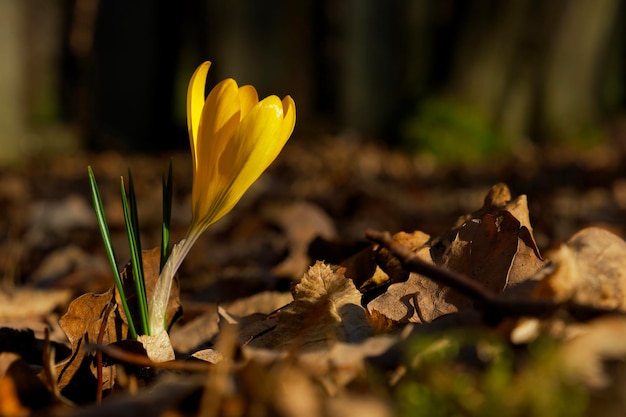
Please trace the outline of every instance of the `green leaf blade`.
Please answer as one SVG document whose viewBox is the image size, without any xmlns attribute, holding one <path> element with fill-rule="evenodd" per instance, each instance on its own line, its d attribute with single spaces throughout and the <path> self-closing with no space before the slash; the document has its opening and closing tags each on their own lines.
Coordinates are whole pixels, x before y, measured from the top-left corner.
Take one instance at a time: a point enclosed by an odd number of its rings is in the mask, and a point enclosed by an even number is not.
<svg viewBox="0 0 626 417">
<path fill-rule="evenodd" d="M 88 173 L 93 204 L 99 229 L 103 239 L 105 249 L 114 278 L 116 287 L 120 295 L 122 302 L 122 306 L 127 317 L 130 335 L 133 339 L 137 339 L 137 334 L 133 319 L 130 312 L 127 302 L 120 275 L 117 267 L 117 263 L 107 222 L 98 186 L 91 166 L 88 166 Z"/>
<path fill-rule="evenodd" d="M 137 294 L 138 304 L 142 326 L 143 334 L 150 335 L 149 317 L 147 297 L 145 289 L 145 285 L 142 256 L 138 233 L 139 229 L 134 191 L 133 187 L 129 187 L 130 197 L 127 199 L 123 176 L 120 182 L 123 211 L 130 253 L 131 263 L 133 270 L 133 279 Z M 133 223 L 133 215 L 136 219 Z"/>
</svg>

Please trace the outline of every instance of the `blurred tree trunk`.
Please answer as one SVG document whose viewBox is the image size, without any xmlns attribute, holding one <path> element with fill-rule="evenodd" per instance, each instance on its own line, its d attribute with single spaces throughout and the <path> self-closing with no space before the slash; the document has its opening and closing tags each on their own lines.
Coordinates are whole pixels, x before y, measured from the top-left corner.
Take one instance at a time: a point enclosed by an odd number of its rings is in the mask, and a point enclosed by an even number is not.
<svg viewBox="0 0 626 417">
<path fill-rule="evenodd" d="M 72 131 L 60 125 L 61 108 L 60 104 L 61 88 L 60 60 L 63 4 L 61 0 L 1 0 L 0 5 L 0 118 L 0 162 L 4 163 L 29 156 L 35 153 L 54 152 L 76 148 L 76 140 Z"/>
<path fill-rule="evenodd" d="M 570 140 L 578 137 L 597 122 L 602 64 L 615 23 L 619 4 L 618 0 L 578 1 L 559 0 L 550 2 L 518 0 L 505 2 L 491 0 L 470 3 L 468 14 L 456 51 L 456 57 L 446 94 L 478 109 L 488 123 L 510 140 L 515 141 L 523 137 L 544 140 L 561 139 Z"/>
<path fill-rule="evenodd" d="M 517 57 L 520 53 L 520 46 L 526 27 L 528 10 L 533 7 L 532 2 L 525 0 L 513 0 L 505 2 L 496 1 L 472 2 L 459 42 L 447 94 L 470 103 L 484 115 L 489 123 L 498 124 L 501 119 L 505 117 L 503 108 L 509 107 L 514 101 L 516 111 L 524 112 L 526 107 L 523 103 L 528 101 L 527 83 L 526 79 L 528 60 L 517 63 Z M 508 88 L 519 83 L 518 91 L 511 93 Z M 521 114 L 515 117 L 523 119 L 528 116 Z"/>
<path fill-rule="evenodd" d="M 0 68 L 0 162 L 7 162 L 19 156 L 23 143 L 26 139 L 26 130 L 24 92 L 25 87 L 24 70 L 24 55 L 22 50 L 24 29 L 23 24 L 25 23 L 22 18 L 24 5 L 21 0 L 5 0 L 0 3 L 0 53 L 2 57 Z"/>
<path fill-rule="evenodd" d="M 379 134 L 388 122 L 394 119 L 394 113 L 397 109 L 402 90 L 404 56 L 406 51 L 402 32 L 406 2 L 400 0 L 382 1 L 372 0 L 348 0 L 343 3 L 345 8 L 343 25 L 345 30 L 341 73 L 342 87 L 339 92 L 340 112 L 343 126 L 372 134 Z"/>
<path fill-rule="evenodd" d="M 188 6 L 190 2 L 179 2 L 172 0 L 136 0 L 130 1 L 100 0 L 96 23 L 94 46 L 95 59 L 94 90 L 94 124 L 91 128 L 90 145 L 94 148 L 156 151 L 178 147 L 186 144 L 184 131 L 176 126 L 173 107 L 174 101 L 175 76 L 178 66 L 183 8 Z"/>
<path fill-rule="evenodd" d="M 617 22 L 618 10 L 620 4 L 619 0 L 600 0 L 596 1 L 569 1 L 564 3 L 559 23 L 555 28 L 552 46 L 546 64 L 542 102 L 543 124 L 543 136 L 547 138 L 569 138 L 583 135 L 598 122 L 601 80 L 606 71 L 602 64 L 607 54 L 607 49 L 610 37 Z"/>
</svg>

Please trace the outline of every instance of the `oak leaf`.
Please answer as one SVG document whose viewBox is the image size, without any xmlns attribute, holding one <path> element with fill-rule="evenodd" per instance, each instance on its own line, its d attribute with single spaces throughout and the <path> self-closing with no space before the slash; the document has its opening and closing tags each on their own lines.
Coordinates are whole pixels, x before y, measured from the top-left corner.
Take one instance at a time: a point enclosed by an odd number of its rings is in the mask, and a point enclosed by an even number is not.
<svg viewBox="0 0 626 417">
<path fill-rule="evenodd" d="M 276 349 L 295 348 L 301 348 L 305 350 L 313 350 L 327 348 L 340 341 L 354 343 L 362 341 L 371 334 L 371 328 L 367 321 L 364 308 L 360 305 L 361 293 L 357 290 L 352 281 L 346 278 L 341 271 L 333 271 L 330 266 L 318 261 L 304 275 L 299 283 L 295 285 L 292 292 L 295 301 L 278 311 L 276 329 L 251 340 L 250 346 Z"/>
<path fill-rule="evenodd" d="M 520 284 L 537 272 L 545 263 L 540 254 L 532 235 L 526 198 L 522 196 L 512 200 L 509 189 L 503 184 L 496 184 L 488 193 L 481 209 L 461 217 L 452 228 L 435 238 L 422 242 L 422 246 L 416 245 L 409 246 L 404 243 L 406 234 L 396 234 L 393 238 L 409 247 L 419 257 L 427 262 L 464 274 L 494 292 L 499 293 L 507 288 Z M 415 322 L 429 322 L 445 314 L 472 307 L 472 303 L 467 297 L 447 287 L 434 282 L 427 277 L 412 273 L 402 282 L 391 284 L 385 292 L 366 305 L 371 314 L 382 315 L 398 323 Z M 383 270 L 397 269 L 397 260 L 390 260 L 380 266 Z"/>
</svg>

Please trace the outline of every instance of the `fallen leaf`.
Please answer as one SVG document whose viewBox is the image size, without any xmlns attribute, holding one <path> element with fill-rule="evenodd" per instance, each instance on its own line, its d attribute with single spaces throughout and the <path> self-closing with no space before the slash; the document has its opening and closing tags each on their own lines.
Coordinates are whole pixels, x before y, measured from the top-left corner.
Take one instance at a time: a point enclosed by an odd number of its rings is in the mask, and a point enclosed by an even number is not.
<svg viewBox="0 0 626 417">
<path fill-rule="evenodd" d="M 610 370 L 604 366 L 605 361 L 618 360 L 623 361 L 626 357 L 626 317 L 621 315 L 611 315 L 592 320 L 582 325 L 577 326 L 575 335 L 565 342 L 559 347 L 564 365 L 564 369 L 570 377 L 592 388 L 604 388 L 611 382 L 609 374 Z"/>
<path fill-rule="evenodd" d="M 563 245 L 549 256 L 552 262 L 551 267 L 539 273 L 543 276 L 532 295 L 536 298 L 549 298 L 559 302 L 570 300 L 578 303 L 611 309 L 617 309 L 626 310 L 626 242 L 612 233 L 600 228 L 593 227 L 581 230 L 573 236 Z"/>
<path fill-rule="evenodd" d="M 328 266 L 319 261 L 311 267 L 298 284 L 294 286 L 293 293 L 294 301 L 277 313 L 277 324 L 275 329 L 255 338 L 250 342 L 250 346 L 280 349 L 285 349 L 289 347 L 307 350 L 325 349 L 340 341 L 345 341 L 355 343 L 363 340 L 370 334 L 372 330 L 367 321 L 365 311 L 360 305 L 361 293 L 357 290 L 352 281 L 348 279 L 339 271 L 334 271 Z"/>
<path fill-rule="evenodd" d="M 529 296 L 536 299 L 548 299 L 557 303 L 574 302 L 579 304 L 608 309 L 626 310 L 626 242 L 609 231 L 595 227 L 591 227 L 579 231 L 564 244 L 549 253 L 547 257 L 550 261 L 547 265 L 536 273 L 531 279 L 534 285 Z M 515 343 L 526 343 L 536 338 L 543 333 L 561 339 L 567 336 L 575 326 L 568 318 L 558 316 L 544 321 L 529 318 L 521 319 L 515 323 L 511 332 L 511 340 Z"/>
<path fill-rule="evenodd" d="M 19 287 L 9 290 L 0 290 L 0 320 L 27 318 L 35 316 L 45 316 L 58 308 L 66 305 L 70 300 L 72 292 L 68 289 L 46 289 L 44 290 L 26 287 Z"/>
<path fill-rule="evenodd" d="M 76 390 L 83 399 L 95 398 L 95 378 L 96 372 L 93 362 L 95 354 L 85 351 L 84 345 L 97 343 L 103 321 L 106 321 L 103 334 L 102 344 L 108 344 L 126 339 L 128 335 L 128 325 L 122 320 L 118 309 L 108 307 L 115 301 L 112 289 L 102 294 L 85 294 L 72 301 L 66 313 L 60 320 L 60 324 L 69 339 L 72 355 L 56 365 L 57 383 L 59 390 L 63 391 L 65 396 L 72 399 Z M 113 369 L 109 368 L 105 374 L 104 386 L 107 390 L 112 387 L 114 379 Z M 78 372 L 82 372 L 80 378 L 76 378 Z"/>
<path fill-rule="evenodd" d="M 256 347 L 250 344 L 241 349 L 246 360 L 269 365 L 277 363 L 284 363 L 285 359 L 290 358 L 293 364 L 304 370 L 320 382 L 329 393 L 335 394 L 348 384 L 357 378 L 366 374 L 367 364 L 367 359 L 380 356 L 384 354 L 397 345 L 401 337 L 397 335 L 379 335 L 370 337 L 358 343 L 337 342 L 328 349 L 321 349 L 300 351 L 295 354 L 290 351 L 273 349 L 262 347 Z"/>
<path fill-rule="evenodd" d="M 17 412 L 23 409 L 38 410 L 51 404 L 52 400 L 52 396 L 43 383 L 38 377 L 34 369 L 23 359 L 16 353 L 0 352 L 0 416 L 21 415 Z"/>
<path fill-rule="evenodd" d="M 272 270 L 274 275 L 279 276 L 290 277 L 296 279 L 300 277 L 311 263 L 311 259 L 308 255 L 308 249 L 311 242 L 317 237 L 327 238 L 332 238 L 336 236 L 336 232 L 334 224 L 331 218 L 319 207 L 310 203 L 304 202 L 296 202 L 282 210 L 274 216 L 277 224 L 283 229 L 288 241 L 289 249 L 289 256 Z"/>
<path fill-rule="evenodd" d="M 0 379 L 0 415 L 4 417 L 26 417 L 31 415 L 31 410 L 23 405 L 19 398 L 15 383 L 11 378 L 2 376 Z"/>
<path fill-rule="evenodd" d="M 464 274 L 495 293 L 522 283 L 538 271 L 545 264 L 533 239 L 525 195 L 512 200 L 508 187 L 500 183 L 491 188 L 481 209 L 460 218 L 452 228 L 434 239 L 429 239 L 421 231 L 410 234 L 396 234 L 393 238 L 413 250 L 416 255 L 427 262 Z M 367 308 L 372 317 L 384 316 L 396 323 L 429 322 L 438 317 L 472 306 L 471 300 L 446 286 L 435 283 L 427 277 L 404 271 L 394 257 L 377 258 L 378 265 L 391 276 L 389 281 L 393 282 L 385 292 L 367 303 Z M 414 236 L 412 241 L 406 236 Z"/>
<path fill-rule="evenodd" d="M 128 322 L 118 292 L 113 288 L 102 294 L 84 294 L 71 302 L 67 312 L 60 320 L 60 324 L 69 339 L 72 355 L 55 366 L 58 377 L 58 386 L 65 396 L 71 399 L 73 390 L 78 390 L 78 396 L 84 399 L 95 393 L 95 382 L 96 370 L 94 362 L 95 353 L 89 353 L 84 350 L 84 345 L 97 343 L 102 328 L 104 328 L 102 344 L 108 344 L 126 340 L 129 336 Z M 149 301 L 158 277 L 160 260 L 158 248 L 142 252 L 146 293 Z M 128 303 L 133 317 L 139 318 L 137 307 L 135 287 L 132 278 L 132 267 L 127 265 L 121 274 Z M 178 296 L 178 284 L 176 279 L 172 286 L 167 312 L 167 324 L 168 328 L 180 315 L 181 308 Z M 115 367 L 104 367 L 103 389 L 113 388 L 115 377 Z M 159 338 L 155 343 L 159 346 L 165 342 Z M 173 350 L 167 357 L 173 359 Z"/>
</svg>

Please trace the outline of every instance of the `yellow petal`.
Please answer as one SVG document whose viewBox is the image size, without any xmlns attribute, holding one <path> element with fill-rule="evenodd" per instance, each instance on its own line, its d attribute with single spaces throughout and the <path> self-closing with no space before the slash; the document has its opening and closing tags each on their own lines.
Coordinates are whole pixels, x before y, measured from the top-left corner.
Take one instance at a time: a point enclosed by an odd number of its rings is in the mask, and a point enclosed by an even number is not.
<svg viewBox="0 0 626 417">
<path fill-rule="evenodd" d="M 286 96 L 282 101 L 283 109 L 284 119 L 280 135 L 283 145 L 287 141 L 293 132 L 295 126 L 296 118 L 296 113 L 295 102 L 290 96 Z"/>
<path fill-rule="evenodd" d="M 247 85 L 240 87 L 239 92 L 241 107 L 240 119 L 243 119 L 248 112 L 258 103 L 258 95 L 256 89 L 251 85 Z"/>
<path fill-rule="evenodd" d="M 234 133 L 239 123 L 240 104 L 237 83 L 232 79 L 226 79 L 216 85 L 209 94 L 202 113 L 198 136 L 195 142 L 198 162 L 195 174 L 198 178 L 198 187 L 205 187 L 207 181 L 211 181 L 211 173 L 217 163 L 224 148 Z"/>
<path fill-rule="evenodd" d="M 215 204 L 214 200 L 224 187 L 216 173 L 222 153 L 229 142 L 239 123 L 239 89 L 234 79 L 226 79 L 215 86 L 207 98 L 202 113 L 198 136 L 195 141 L 197 166 L 194 172 L 194 178 L 192 190 L 193 218 L 203 219 L 208 216 L 207 212 L 211 211 L 210 207 Z"/>
<path fill-rule="evenodd" d="M 229 191 L 216 215 L 216 221 L 230 211 L 243 195 L 248 188 L 254 183 L 276 157 L 286 142 L 280 136 L 283 120 L 282 102 L 275 95 L 266 98 L 253 107 L 243 120 L 225 150 L 219 162 L 219 176 L 230 177 L 232 180 Z"/>
<path fill-rule="evenodd" d="M 206 77 L 211 64 L 211 62 L 207 61 L 200 65 L 195 71 L 190 80 L 187 96 L 187 119 L 190 142 L 194 165 L 194 170 L 197 162 L 195 148 L 195 138 L 197 138 L 198 133 L 198 129 L 205 100 L 205 91 Z"/>
</svg>

